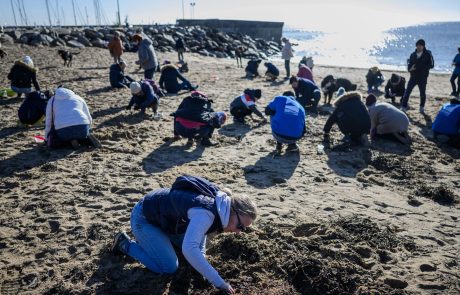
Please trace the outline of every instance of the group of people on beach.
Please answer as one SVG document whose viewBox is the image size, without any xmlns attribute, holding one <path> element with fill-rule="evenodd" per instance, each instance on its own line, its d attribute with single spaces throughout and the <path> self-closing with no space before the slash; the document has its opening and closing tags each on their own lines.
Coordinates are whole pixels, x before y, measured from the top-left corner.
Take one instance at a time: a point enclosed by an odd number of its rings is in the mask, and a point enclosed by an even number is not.
<svg viewBox="0 0 460 295">
<path fill-rule="evenodd" d="M 178 260 L 174 247 L 179 247 L 190 265 L 215 286 L 231 294 L 235 293 L 233 287 L 221 277 L 205 258 L 206 238 L 209 233 L 232 232 L 241 233 L 257 219 L 257 207 L 249 197 L 233 196 L 229 190 L 198 176 L 185 175 L 177 178 L 170 188 L 158 189 L 144 196 L 134 207 L 131 216 L 132 240 L 124 231 L 116 234 L 111 249 L 113 253 L 131 256 L 155 273 L 174 273 L 178 267 Z M 208 147 L 216 144 L 211 140 L 214 129 L 224 126 L 228 114 L 213 109 L 213 100 L 186 79 L 181 73 L 186 47 L 183 40 L 178 39 L 176 45 L 179 62 L 177 66 L 166 60 L 160 66 L 150 38 L 139 30 L 132 38 L 138 49 L 138 64 L 144 71 L 144 80 L 137 81 L 125 74 L 126 64 L 121 57 L 123 53 L 123 46 L 117 31 L 109 45 L 110 53 L 114 60 L 109 73 L 110 85 L 114 88 L 129 89 L 132 97 L 125 109 L 134 109 L 145 115 L 147 108 L 152 110 L 154 120 L 161 120 L 162 116 L 159 110 L 160 98 L 166 94 L 176 94 L 184 90 L 189 92 L 173 114 L 173 140 L 188 139 L 187 144 L 193 144 L 193 139 L 199 139 L 201 144 Z M 422 39 L 417 41 L 415 50 L 408 60 L 409 81 L 399 74 L 392 74 L 385 87 L 384 96 L 394 103 L 379 102 L 375 93 L 385 80 L 379 69 L 375 67 L 371 68 L 366 76 L 368 94 L 364 99 L 358 91 L 347 91 L 343 88 L 338 88 L 336 101 L 324 127 L 324 141 L 328 144 L 332 127 L 337 124 L 347 143 L 366 144 L 368 134 L 372 139 L 380 137 L 410 145 L 408 109 L 408 99 L 414 87 L 418 85 L 420 92 L 420 113 L 424 114 L 425 92 L 429 71 L 434 65 L 433 57 Z M 270 119 L 271 133 L 276 142 L 275 153 L 280 154 L 286 144 L 286 152 L 299 152 L 297 142 L 307 133 L 306 113 L 317 114 L 322 90 L 316 83 L 313 74 L 313 59 L 305 57 L 301 60 L 297 75 L 290 76 L 290 60 L 293 56 L 292 45 L 287 38 L 282 38 L 284 45 L 282 52 L 285 63 L 286 77 L 292 89 L 274 97 L 267 105 L 262 113 L 256 105 L 262 96 L 262 89 L 246 89 L 229 103 L 230 112 L 236 124 L 245 124 L 247 118 L 255 114 L 263 125 Z M 67 143 L 76 148 L 83 144 L 100 147 L 100 143 L 91 133 L 92 118 L 85 100 L 69 89 L 60 86 L 54 91 L 41 91 L 33 61 L 28 55 L 14 64 L 8 77 L 11 81 L 11 87 L 19 96 L 26 95 L 18 111 L 19 119 L 24 125 L 33 125 L 45 119 L 45 137 L 49 146 L 56 147 Z M 460 49 L 454 60 L 455 69 L 451 79 L 453 99 L 441 108 L 431 127 L 440 140 L 460 147 L 460 100 L 458 96 L 460 86 L 453 83 L 460 75 Z M 249 60 L 245 71 L 248 78 L 258 77 L 258 67 L 262 60 Z M 268 80 L 275 81 L 281 72 L 273 63 L 266 62 Z M 242 67 L 243 48 L 238 48 L 237 64 Z M 394 106 L 396 97 L 401 97 L 401 110 Z M 159 86 L 155 81 L 155 72 L 160 71 Z"/>
</svg>

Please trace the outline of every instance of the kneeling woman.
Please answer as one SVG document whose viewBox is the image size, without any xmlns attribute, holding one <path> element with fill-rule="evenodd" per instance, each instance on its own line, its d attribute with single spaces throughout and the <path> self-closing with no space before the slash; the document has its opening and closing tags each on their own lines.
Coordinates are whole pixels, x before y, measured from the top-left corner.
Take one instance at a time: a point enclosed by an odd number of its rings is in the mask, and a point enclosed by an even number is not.
<svg viewBox="0 0 460 295">
<path fill-rule="evenodd" d="M 189 263 L 193 267 L 216 287 L 233 294 L 234 290 L 229 284 L 225 282 L 205 258 L 206 235 L 211 233 L 230 232 L 238 233 L 251 225 L 257 216 L 257 210 L 255 205 L 248 197 L 230 197 L 214 184 L 203 178 L 185 175 L 178 177 L 170 189 L 158 189 L 148 194 L 135 205 L 131 215 L 131 227 L 136 241 L 130 239 L 123 231 L 115 235 L 112 251 L 117 254 L 126 254 L 136 259 L 152 271 L 158 273 L 174 273 L 178 268 L 178 259 L 173 248 L 173 244 L 182 249 L 182 253 Z"/>
</svg>

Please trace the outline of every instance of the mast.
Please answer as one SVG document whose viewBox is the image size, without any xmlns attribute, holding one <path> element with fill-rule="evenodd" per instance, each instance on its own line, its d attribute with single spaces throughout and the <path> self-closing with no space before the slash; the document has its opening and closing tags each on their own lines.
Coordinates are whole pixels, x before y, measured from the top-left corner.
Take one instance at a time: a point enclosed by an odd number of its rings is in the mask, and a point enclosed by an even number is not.
<svg viewBox="0 0 460 295">
<path fill-rule="evenodd" d="M 118 21 L 118 25 L 121 26 L 120 10 L 119 1 L 119 0 L 117 0 L 118 14 L 117 12 Z"/>
<path fill-rule="evenodd" d="M 75 26 L 77 26 L 77 21 L 75 9 L 75 4 L 74 0 L 72 0 L 73 14 L 74 18 Z"/>
<path fill-rule="evenodd" d="M 52 23 L 50 13 L 49 5 L 49 1 L 47 0 L 45 0 L 46 4 L 47 11 L 49 22 L 50 27 L 52 27 Z"/>
<path fill-rule="evenodd" d="M 17 26 L 17 21 L 14 7 L 13 0 L 10 0 L 12 10 L 15 24 L 16 28 Z"/>
</svg>

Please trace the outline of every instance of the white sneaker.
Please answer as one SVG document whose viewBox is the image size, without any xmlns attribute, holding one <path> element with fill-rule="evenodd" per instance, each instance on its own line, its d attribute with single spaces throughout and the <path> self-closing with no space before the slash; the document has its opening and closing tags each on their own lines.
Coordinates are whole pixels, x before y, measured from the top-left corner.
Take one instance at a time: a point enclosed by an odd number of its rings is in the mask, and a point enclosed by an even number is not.
<svg viewBox="0 0 460 295">
<path fill-rule="evenodd" d="M 162 114 L 160 113 L 155 113 L 152 118 L 154 119 L 152 120 L 158 121 L 162 118 Z"/>
<path fill-rule="evenodd" d="M 419 111 L 421 114 L 425 114 L 425 112 L 424 107 L 420 107 L 419 110 Z"/>
</svg>

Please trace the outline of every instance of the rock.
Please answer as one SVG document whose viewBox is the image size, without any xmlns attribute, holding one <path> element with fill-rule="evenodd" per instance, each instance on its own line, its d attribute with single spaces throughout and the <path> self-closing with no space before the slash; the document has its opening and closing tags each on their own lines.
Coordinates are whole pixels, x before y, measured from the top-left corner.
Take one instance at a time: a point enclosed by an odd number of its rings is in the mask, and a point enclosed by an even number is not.
<svg viewBox="0 0 460 295">
<path fill-rule="evenodd" d="M 11 31 L 5 33 L 14 39 L 14 40 L 18 40 L 20 38 L 21 34 L 19 31 L 15 30 Z"/>
<path fill-rule="evenodd" d="M 370 258 L 372 254 L 372 249 L 369 247 L 365 245 L 360 245 L 355 247 L 355 250 L 361 257 L 366 258 Z"/>
<path fill-rule="evenodd" d="M 207 50 L 203 49 L 199 51 L 198 50 L 198 54 L 205 56 L 209 56 L 209 52 Z"/>
<path fill-rule="evenodd" d="M 388 285 L 393 288 L 398 289 L 403 289 L 407 287 L 408 285 L 408 283 L 407 282 L 400 279 L 389 277 L 388 277 L 384 279 L 384 283 Z"/>
<path fill-rule="evenodd" d="M 58 232 L 60 228 L 60 222 L 56 220 L 49 220 L 48 222 L 50 226 L 51 230 L 51 232 Z"/>
<path fill-rule="evenodd" d="M 0 43 L 5 44 L 14 44 L 15 39 L 9 35 L 5 34 L 4 34 L 0 36 Z"/>
<path fill-rule="evenodd" d="M 85 47 L 83 44 L 75 40 L 70 40 L 68 41 L 67 42 L 67 46 L 74 48 L 78 48 L 81 49 Z"/>
<path fill-rule="evenodd" d="M 429 272 L 436 271 L 437 269 L 437 267 L 431 264 L 421 264 L 420 266 L 420 270 L 423 272 Z"/>
<path fill-rule="evenodd" d="M 106 48 L 106 43 L 107 45 L 106 41 L 100 40 L 102 39 L 97 38 L 97 39 L 92 40 L 91 43 L 94 47 L 105 48 Z"/>
<path fill-rule="evenodd" d="M 85 46 L 89 47 L 92 46 L 91 42 L 86 37 L 82 35 L 80 35 L 77 37 L 77 41 L 84 45 Z"/>
<path fill-rule="evenodd" d="M 22 43 L 27 44 L 39 35 L 39 33 L 37 32 L 24 32 L 19 39 L 19 43 Z"/>
<path fill-rule="evenodd" d="M 96 39 L 100 37 L 98 32 L 92 29 L 85 29 L 84 32 L 85 36 L 91 40 Z"/>
<path fill-rule="evenodd" d="M 53 40 L 50 44 L 50 45 L 54 47 L 57 46 L 66 46 L 66 45 L 65 41 L 59 38 L 57 38 Z"/>
<path fill-rule="evenodd" d="M 55 30 L 54 28 L 54 33 L 58 35 L 61 39 L 64 36 L 70 35 L 71 33 L 72 32 L 68 29 L 62 28 L 56 28 Z"/>
<path fill-rule="evenodd" d="M 49 46 L 53 40 L 50 36 L 43 34 L 39 34 L 39 35 L 34 38 L 34 39 L 29 42 L 29 45 L 33 46 L 44 45 Z"/>
</svg>

